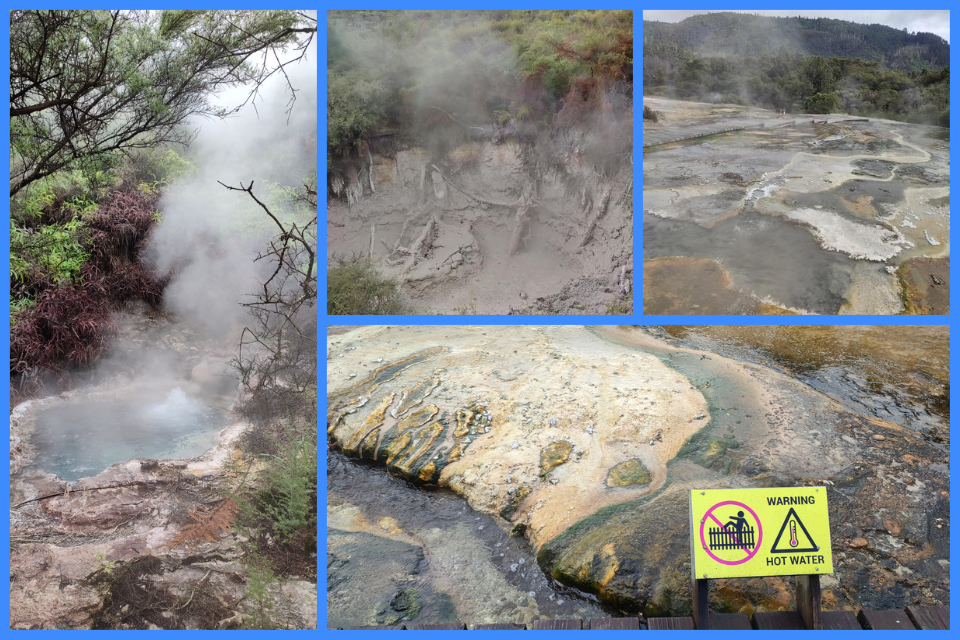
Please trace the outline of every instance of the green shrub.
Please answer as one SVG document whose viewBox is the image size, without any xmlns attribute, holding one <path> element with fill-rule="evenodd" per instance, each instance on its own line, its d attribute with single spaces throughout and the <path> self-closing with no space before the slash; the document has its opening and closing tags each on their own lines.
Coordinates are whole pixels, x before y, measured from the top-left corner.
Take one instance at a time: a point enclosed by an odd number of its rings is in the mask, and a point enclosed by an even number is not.
<svg viewBox="0 0 960 640">
<path fill-rule="evenodd" d="M 268 559 L 256 553 L 249 553 L 244 558 L 244 564 L 247 571 L 247 579 L 244 599 L 246 603 L 246 615 L 243 626 L 245 629 L 260 630 L 268 630 L 277 628 L 272 616 L 275 603 L 268 589 L 277 579 L 271 567 Z"/>
<path fill-rule="evenodd" d="M 405 313 L 405 306 L 401 303 L 398 285 L 394 280 L 382 277 L 368 260 L 357 257 L 349 260 L 339 259 L 338 266 L 328 270 L 327 289 L 327 313 L 331 315 L 355 315 L 400 314 Z"/>
<path fill-rule="evenodd" d="M 289 542 L 296 534 L 316 524 L 317 472 L 317 444 L 315 425 L 312 435 L 303 435 L 294 439 L 273 457 L 267 473 L 267 483 L 261 503 L 263 513 L 270 521 L 274 532 L 281 543 Z"/>
</svg>

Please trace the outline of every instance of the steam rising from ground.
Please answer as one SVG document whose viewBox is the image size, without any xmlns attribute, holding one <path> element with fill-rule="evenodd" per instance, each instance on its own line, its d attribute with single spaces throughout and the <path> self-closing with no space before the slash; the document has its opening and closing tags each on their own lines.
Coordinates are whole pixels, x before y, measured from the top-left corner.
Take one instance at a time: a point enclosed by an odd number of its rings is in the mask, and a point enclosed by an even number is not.
<svg viewBox="0 0 960 640">
<path fill-rule="evenodd" d="M 254 182 L 254 193 L 278 215 L 284 210 L 278 200 L 282 187 L 300 186 L 315 170 L 316 128 L 316 47 L 314 41 L 303 61 L 286 68 L 290 83 L 299 91 L 288 119 L 290 91 L 285 78 L 280 73 L 262 85 L 254 103 L 245 105 L 237 114 L 224 120 L 198 121 L 198 135 L 186 153 L 197 168 L 196 174 L 167 189 L 160 203 L 162 221 L 152 232 L 145 258 L 153 269 L 162 274 L 174 273 L 164 293 L 164 307 L 207 338 L 235 335 L 247 319 L 242 303 L 258 290 L 269 265 L 253 261 L 279 229 L 247 194 L 226 190 L 218 181 L 234 187 Z M 237 87 L 217 96 L 222 106 L 233 107 L 243 102 L 251 88 Z"/>
</svg>

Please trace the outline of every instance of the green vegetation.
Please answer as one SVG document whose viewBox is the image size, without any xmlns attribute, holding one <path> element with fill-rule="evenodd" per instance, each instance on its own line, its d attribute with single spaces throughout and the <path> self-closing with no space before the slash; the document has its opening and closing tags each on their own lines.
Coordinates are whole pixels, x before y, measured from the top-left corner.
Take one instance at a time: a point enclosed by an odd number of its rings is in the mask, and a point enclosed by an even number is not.
<svg viewBox="0 0 960 640">
<path fill-rule="evenodd" d="M 399 289 L 395 281 L 381 276 L 370 262 L 360 257 L 354 257 L 350 259 L 337 258 L 337 266 L 328 270 L 327 281 L 327 314 L 334 315 L 403 314 L 406 310 L 400 299 Z"/>
<path fill-rule="evenodd" d="M 61 171 L 119 162 L 118 154 L 168 143 L 187 143 L 192 137 L 192 129 L 186 126 L 193 116 L 225 116 L 229 110 L 214 105 L 210 96 L 227 87 L 248 84 L 255 90 L 268 77 L 280 71 L 256 62 L 258 54 L 265 60 L 279 49 L 293 48 L 302 54 L 308 45 L 298 35 L 316 32 L 315 22 L 294 11 L 197 11 L 20 10 L 11 12 L 11 196 L 36 181 Z"/>
<path fill-rule="evenodd" d="M 645 63 L 647 45 L 666 45 L 689 51 L 703 57 L 766 57 L 783 53 L 797 53 L 809 56 L 855 58 L 878 63 L 890 68 L 918 72 L 928 69 L 937 69 L 949 64 L 949 44 L 937 35 L 929 33 L 913 33 L 878 24 L 864 24 L 828 18 L 775 17 L 729 12 L 693 15 L 678 23 L 643 21 Z"/>
<path fill-rule="evenodd" d="M 401 12 L 331 11 L 328 23 L 328 159 L 349 154 L 369 135 L 396 128 L 429 130 L 450 124 L 489 125 L 513 120 L 543 123 L 552 121 L 570 96 L 588 93 L 596 86 L 619 82 L 632 83 L 633 50 L 632 12 L 628 11 L 405 11 Z"/>
<path fill-rule="evenodd" d="M 830 20 L 803 20 L 786 23 L 799 25 L 795 38 L 783 40 L 778 48 L 762 30 L 772 18 L 731 14 L 712 14 L 691 18 L 675 25 L 644 23 L 644 93 L 704 101 L 754 105 L 793 112 L 820 113 L 839 112 L 949 127 L 949 45 L 931 34 L 909 34 L 877 25 L 861 25 Z"/>
</svg>

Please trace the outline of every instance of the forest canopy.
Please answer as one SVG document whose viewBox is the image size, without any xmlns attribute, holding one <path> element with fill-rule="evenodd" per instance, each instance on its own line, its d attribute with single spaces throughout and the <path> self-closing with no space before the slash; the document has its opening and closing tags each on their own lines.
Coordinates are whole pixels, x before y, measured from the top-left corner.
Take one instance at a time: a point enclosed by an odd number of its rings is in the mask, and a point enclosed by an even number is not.
<svg viewBox="0 0 960 640">
<path fill-rule="evenodd" d="M 595 87 L 621 84 L 626 92 L 633 82 L 633 20 L 631 11 L 562 11 L 492 11 L 404 12 L 361 11 L 331 12 L 328 22 L 328 157 L 349 153 L 366 135 L 416 123 L 430 125 L 429 116 L 446 118 L 437 109 L 469 125 L 499 124 L 512 119 L 518 122 L 549 122 L 559 113 L 567 96 L 590 94 Z"/>
<path fill-rule="evenodd" d="M 838 112 L 949 126 L 949 44 L 935 34 L 913 34 L 879 25 L 865 25 L 829 19 L 773 18 L 731 13 L 697 15 L 675 24 L 644 22 L 643 93 L 711 102 L 746 104 L 794 112 L 821 113 Z"/>
<path fill-rule="evenodd" d="M 292 46 L 302 53 L 310 42 L 297 36 L 316 32 L 316 20 L 294 11 L 198 11 L 17 10 L 11 12 L 11 196 L 38 180 L 62 170 L 105 166 L 116 161 L 116 154 L 171 143 L 186 143 L 193 134 L 184 126 L 193 116 L 224 116 L 227 110 L 212 103 L 213 94 L 229 85 L 250 84 L 252 93 L 269 76 L 281 72 L 290 59 L 279 65 L 278 49 Z"/>
</svg>

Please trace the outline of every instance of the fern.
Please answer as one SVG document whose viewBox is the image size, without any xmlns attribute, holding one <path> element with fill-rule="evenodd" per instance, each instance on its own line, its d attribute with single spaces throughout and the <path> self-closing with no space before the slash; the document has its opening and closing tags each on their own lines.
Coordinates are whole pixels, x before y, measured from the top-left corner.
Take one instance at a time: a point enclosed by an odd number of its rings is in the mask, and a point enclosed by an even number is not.
<svg viewBox="0 0 960 640">
<path fill-rule="evenodd" d="M 208 510 L 198 507 L 188 514 L 193 522 L 183 527 L 177 535 L 165 544 L 165 546 L 172 547 L 184 546 L 188 548 L 197 548 L 201 543 L 219 541 L 221 532 L 227 530 L 232 526 L 240 507 L 231 496 L 212 509 Z"/>
</svg>

